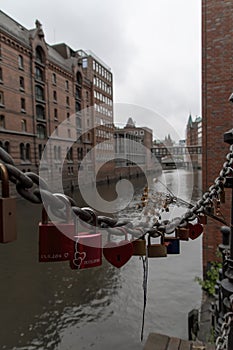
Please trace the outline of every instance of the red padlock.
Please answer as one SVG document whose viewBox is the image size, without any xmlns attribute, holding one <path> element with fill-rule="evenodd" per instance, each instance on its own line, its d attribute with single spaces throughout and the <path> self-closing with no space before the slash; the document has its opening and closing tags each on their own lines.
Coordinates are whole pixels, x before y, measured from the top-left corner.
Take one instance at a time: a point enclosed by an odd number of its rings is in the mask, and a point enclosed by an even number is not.
<svg viewBox="0 0 233 350">
<path fill-rule="evenodd" d="M 96 231 L 97 221 L 97 217 L 94 211 L 90 208 L 84 208 L 82 209 L 88 211 L 94 219 L 94 232 L 84 232 L 78 233 L 77 220 L 76 223 L 76 230 L 75 241 L 73 245 L 74 249 L 72 257 L 70 260 L 70 265 L 71 269 L 83 269 L 100 266 L 102 265 L 102 234 L 97 232 Z"/>
<path fill-rule="evenodd" d="M 190 223 L 189 224 L 189 237 L 193 240 L 194 240 L 200 236 L 202 234 L 203 230 L 203 226 L 199 223 L 194 224 L 194 225 Z"/>
<path fill-rule="evenodd" d="M 126 264 L 132 256 L 134 251 L 133 244 L 127 238 L 127 232 L 122 227 L 122 229 L 125 234 L 125 240 L 123 240 L 117 243 L 115 242 L 108 242 L 103 248 L 103 254 L 105 258 L 109 263 L 118 268 L 119 268 Z"/>
<path fill-rule="evenodd" d="M 53 223 L 48 221 L 48 215 L 44 207 L 42 213 L 42 221 L 39 225 L 39 262 L 54 262 L 70 260 L 73 255 L 74 247 L 74 240 L 73 242 L 74 235 L 74 231 L 75 227 L 74 223 L 58 223 L 60 222 Z"/>
</svg>

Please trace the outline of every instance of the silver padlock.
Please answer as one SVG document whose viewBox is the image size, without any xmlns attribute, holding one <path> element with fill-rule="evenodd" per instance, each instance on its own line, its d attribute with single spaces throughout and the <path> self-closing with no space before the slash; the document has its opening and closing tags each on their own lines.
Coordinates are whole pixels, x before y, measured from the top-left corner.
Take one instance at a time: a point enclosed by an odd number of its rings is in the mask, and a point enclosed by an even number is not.
<svg viewBox="0 0 233 350">
<path fill-rule="evenodd" d="M 5 165 L 1 163 L 0 164 L 1 177 L 2 185 L 2 198 L 0 198 L 0 243 L 6 243 L 14 241 L 17 239 L 16 218 L 16 198 L 14 197 L 10 197 L 9 190 L 9 178 L 7 169 Z"/>
</svg>

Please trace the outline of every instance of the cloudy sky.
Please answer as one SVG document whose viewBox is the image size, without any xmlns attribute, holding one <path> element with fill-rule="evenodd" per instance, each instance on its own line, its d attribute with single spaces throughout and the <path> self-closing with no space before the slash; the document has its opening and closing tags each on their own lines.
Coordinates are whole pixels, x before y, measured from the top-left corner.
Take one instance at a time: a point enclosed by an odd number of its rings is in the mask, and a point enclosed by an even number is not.
<svg viewBox="0 0 233 350">
<path fill-rule="evenodd" d="M 43 26 L 46 41 L 50 44 L 65 42 L 74 49 L 90 49 L 112 68 L 114 76 L 114 102 L 132 104 L 154 111 L 156 115 L 162 116 L 171 126 L 171 134 L 175 137 L 175 129 L 180 137 L 185 137 L 185 126 L 190 112 L 194 117 L 201 114 L 201 0 L 95 0 L 77 0 L 55 1 L 41 0 L 36 2 L 27 0 L 1 0 L 1 9 L 28 29 L 35 27 L 35 20 L 39 19 Z M 147 121 L 144 116 L 138 117 L 131 115 L 138 125 L 148 124 L 161 139 L 164 135 L 163 127 L 157 125 L 157 119 L 152 117 Z M 117 116 L 117 122 L 125 122 L 121 117 Z"/>
</svg>

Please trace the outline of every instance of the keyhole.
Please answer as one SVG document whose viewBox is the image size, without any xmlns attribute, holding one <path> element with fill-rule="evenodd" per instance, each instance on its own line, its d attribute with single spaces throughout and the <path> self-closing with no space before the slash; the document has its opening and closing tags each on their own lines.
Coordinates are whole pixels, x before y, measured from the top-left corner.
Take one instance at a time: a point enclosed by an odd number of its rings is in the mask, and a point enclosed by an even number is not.
<svg viewBox="0 0 233 350">
<path fill-rule="evenodd" d="M 117 257 L 117 261 L 118 261 L 122 260 L 120 259 L 120 255 L 118 253 Z"/>
</svg>

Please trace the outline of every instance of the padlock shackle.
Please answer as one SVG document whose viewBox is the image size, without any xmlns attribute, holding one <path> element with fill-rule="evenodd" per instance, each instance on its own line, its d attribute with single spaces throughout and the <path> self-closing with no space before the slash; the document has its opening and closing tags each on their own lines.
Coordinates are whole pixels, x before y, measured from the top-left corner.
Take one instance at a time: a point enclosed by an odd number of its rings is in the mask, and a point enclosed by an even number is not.
<svg viewBox="0 0 233 350">
<path fill-rule="evenodd" d="M 0 163 L 1 176 L 2 186 L 2 197 L 4 198 L 8 198 L 9 196 L 9 177 L 8 172 L 6 166 L 2 163 Z"/>
</svg>

